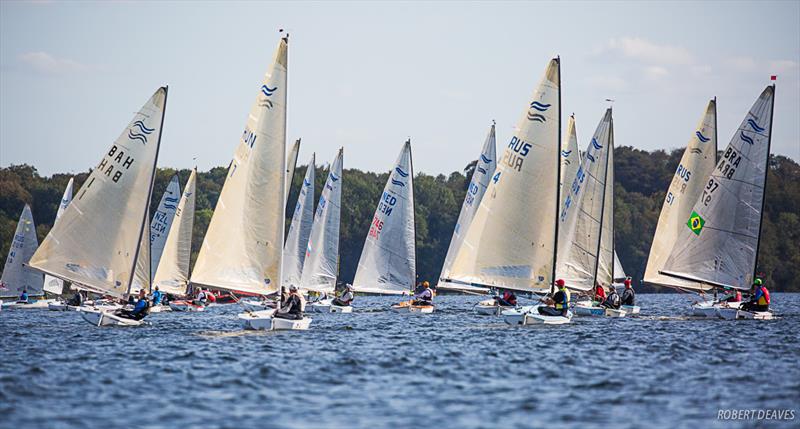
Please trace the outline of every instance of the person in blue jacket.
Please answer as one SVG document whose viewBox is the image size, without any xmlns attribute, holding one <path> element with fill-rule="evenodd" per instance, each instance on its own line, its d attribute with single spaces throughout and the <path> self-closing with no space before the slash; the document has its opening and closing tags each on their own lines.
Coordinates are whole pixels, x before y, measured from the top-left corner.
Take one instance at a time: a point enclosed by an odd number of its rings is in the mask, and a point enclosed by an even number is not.
<svg viewBox="0 0 800 429">
<path fill-rule="evenodd" d="M 149 312 L 150 305 L 147 299 L 145 291 L 143 289 L 139 291 L 138 300 L 132 310 L 128 310 L 124 309 L 118 310 L 117 314 L 122 317 L 136 320 L 140 320 L 147 316 Z"/>
<path fill-rule="evenodd" d="M 155 306 L 160 305 L 163 297 L 163 295 L 160 291 L 158 286 L 156 286 L 154 291 L 152 294 L 152 305 Z"/>
<path fill-rule="evenodd" d="M 27 292 L 27 289 L 23 289 L 23 291 L 20 296 L 18 302 L 23 303 L 28 303 L 29 299 Z"/>
</svg>

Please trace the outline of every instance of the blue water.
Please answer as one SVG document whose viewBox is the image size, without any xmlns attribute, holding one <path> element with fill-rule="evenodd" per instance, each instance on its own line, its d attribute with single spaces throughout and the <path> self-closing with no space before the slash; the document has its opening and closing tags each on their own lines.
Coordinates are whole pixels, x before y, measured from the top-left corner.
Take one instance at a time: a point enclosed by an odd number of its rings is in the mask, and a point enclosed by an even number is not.
<svg viewBox="0 0 800 429">
<path fill-rule="evenodd" d="M 781 318 L 773 321 L 700 320 L 687 317 L 690 295 L 639 295 L 643 315 L 629 319 L 575 318 L 572 325 L 553 327 L 510 327 L 497 318 L 473 315 L 470 307 L 480 299 L 468 296 L 439 296 L 436 314 L 411 316 L 386 311 L 396 297 L 358 298 L 355 314 L 317 314 L 308 332 L 243 332 L 236 318 L 238 306 L 214 306 L 205 313 L 159 313 L 148 318 L 152 325 L 141 328 L 96 328 L 73 312 L 3 310 L 0 314 L 0 428 L 97 428 L 120 427 L 153 428 L 472 428 L 529 427 L 594 428 L 797 427 L 800 420 L 800 294 L 773 294 L 774 308 Z M 795 409 L 795 421 L 717 421 L 719 409 Z"/>
</svg>

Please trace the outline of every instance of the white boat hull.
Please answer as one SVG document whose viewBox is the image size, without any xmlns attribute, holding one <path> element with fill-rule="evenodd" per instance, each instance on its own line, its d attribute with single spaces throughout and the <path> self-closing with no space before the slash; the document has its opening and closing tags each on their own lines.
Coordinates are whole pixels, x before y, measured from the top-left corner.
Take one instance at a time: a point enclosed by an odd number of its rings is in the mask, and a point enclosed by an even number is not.
<svg viewBox="0 0 800 429">
<path fill-rule="evenodd" d="M 703 301 L 692 305 L 692 314 L 697 317 L 716 318 L 720 317 L 717 311 L 722 308 L 738 309 L 742 303 L 741 302 L 735 303 L 734 302 L 730 303 L 726 302 L 720 303 L 716 303 L 713 301 Z"/>
<path fill-rule="evenodd" d="M 243 321 L 245 329 L 254 330 L 308 330 L 313 319 L 307 317 L 297 320 L 293 320 L 278 318 L 274 317 L 275 309 L 252 312 L 240 313 L 238 316 Z"/>
<path fill-rule="evenodd" d="M 67 311 L 67 304 L 66 304 L 62 302 L 56 302 L 54 303 L 50 303 L 48 306 L 48 310 L 53 311 Z"/>
<path fill-rule="evenodd" d="M 604 307 L 592 305 L 592 302 L 578 302 L 573 308 L 574 313 L 579 316 L 604 316 L 606 313 Z"/>
<path fill-rule="evenodd" d="M 259 311 L 271 309 L 274 309 L 274 304 L 261 301 L 249 300 L 240 300 L 239 303 L 245 311 Z"/>
<path fill-rule="evenodd" d="M 313 303 L 308 306 L 311 312 L 320 313 L 352 313 L 353 310 L 352 306 L 342 306 L 334 305 L 329 302 L 322 301 Z"/>
<path fill-rule="evenodd" d="M 390 306 L 393 312 L 404 314 L 430 314 L 434 312 L 434 305 L 421 305 L 423 306 L 415 305 L 405 305 L 398 304 Z"/>
<path fill-rule="evenodd" d="M 774 314 L 770 311 L 756 312 L 747 311 L 736 308 L 717 308 L 718 317 L 728 320 L 746 319 L 747 320 L 771 320 L 774 318 Z"/>
<path fill-rule="evenodd" d="M 507 306 L 501 306 L 493 299 L 485 300 L 480 302 L 474 306 L 474 309 L 477 314 L 482 315 L 499 316 L 503 311 L 512 309 L 515 307 Z"/>
<path fill-rule="evenodd" d="M 169 307 L 172 311 L 181 312 L 201 312 L 205 310 L 205 306 L 201 305 L 197 305 L 190 302 L 184 301 L 178 301 L 174 302 L 170 302 Z"/>
<path fill-rule="evenodd" d="M 627 314 L 625 310 L 621 309 L 605 308 L 604 314 L 606 317 L 619 318 L 625 317 L 626 313 Z"/>
<path fill-rule="evenodd" d="M 149 311 L 151 313 L 153 313 L 168 312 L 173 310 L 167 305 L 159 304 L 161 305 L 156 305 L 151 307 Z"/>
<path fill-rule="evenodd" d="M 58 301 L 54 299 L 43 299 L 41 300 L 34 301 L 27 303 L 21 303 L 19 302 L 9 303 L 7 302 L 3 304 L 6 309 L 48 309 L 50 304 L 58 303 Z"/>
<path fill-rule="evenodd" d="M 143 322 L 140 320 L 135 320 L 121 317 L 113 314 L 113 313 L 105 311 L 82 311 L 81 314 L 84 320 L 96 326 L 140 326 Z"/>
<path fill-rule="evenodd" d="M 637 305 L 632 306 L 628 305 L 624 305 L 620 307 L 622 308 L 621 309 L 625 310 L 626 313 L 632 315 L 641 313 L 640 312 L 640 306 L 635 306 Z"/>
<path fill-rule="evenodd" d="M 571 319 L 573 314 L 571 311 L 568 311 L 567 316 L 549 316 L 538 314 L 538 306 L 528 306 L 513 310 L 508 310 L 501 313 L 505 322 L 510 325 L 516 326 L 533 325 L 558 325 L 571 323 Z"/>
</svg>

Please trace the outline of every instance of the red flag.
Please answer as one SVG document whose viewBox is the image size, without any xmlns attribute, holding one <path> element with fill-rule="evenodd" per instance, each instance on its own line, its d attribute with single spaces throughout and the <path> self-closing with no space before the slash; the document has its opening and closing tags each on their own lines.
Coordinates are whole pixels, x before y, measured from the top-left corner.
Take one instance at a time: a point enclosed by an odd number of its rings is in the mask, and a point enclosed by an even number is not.
<svg viewBox="0 0 800 429">
<path fill-rule="evenodd" d="M 776 81 L 777 79 L 777 75 L 772 75 L 770 78 L 771 81 Z"/>
</svg>

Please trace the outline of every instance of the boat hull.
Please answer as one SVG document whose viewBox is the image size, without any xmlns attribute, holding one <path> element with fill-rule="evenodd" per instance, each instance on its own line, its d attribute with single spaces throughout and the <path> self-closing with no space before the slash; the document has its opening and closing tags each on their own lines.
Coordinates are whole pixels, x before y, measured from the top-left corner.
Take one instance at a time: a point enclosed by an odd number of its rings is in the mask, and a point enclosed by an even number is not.
<svg viewBox="0 0 800 429">
<path fill-rule="evenodd" d="M 515 307 L 507 306 L 501 306 L 493 299 L 489 300 L 485 300 L 480 302 L 474 306 L 474 310 L 477 314 L 481 315 L 498 316 L 504 311 L 513 309 Z"/>
<path fill-rule="evenodd" d="M 621 306 L 621 309 L 625 310 L 626 313 L 631 315 L 635 315 L 640 313 L 640 306 L 632 305 L 634 306 L 628 305 L 625 305 Z"/>
<path fill-rule="evenodd" d="M 405 305 L 401 304 L 396 304 L 391 306 L 391 310 L 394 312 L 404 314 L 430 314 L 434 312 L 434 305 Z"/>
<path fill-rule="evenodd" d="M 168 312 L 173 310 L 167 305 L 159 304 L 161 305 L 156 305 L 151 307 L 149 311 L 151 313 L 153 313 Z"/>
<path fill-rule="evenodd" d="M 558 325 L 571 323 L 571 319 L 573 314 L 570 310 L 566 316 L 552 316 L 542 315 L 538 313 L 538 305 L 536 306 L 528 306 L 502 312 L 503 320 L 508 324 L 514 326 L 537 325 Z"/>
<path fill-rule="evenodd" d="M 718 317 L 727 320 L 735 320 L 739 319 L 752 320 L 771 320 L 774 318 L 774 314 L 770 311 L 756 312 L 747 311 L 736 308 L 717 308 Z"/>
<path fill-rule="evenodd" d="M 717 303 L 713 301 L 703 301 L 692 305 L 692 314 L 697 317 L 714 318 L 720 317 L 717 310 L 724 308 L 737 309 L 741 306 L 741 302 L 736 303 L 732 302 L 731 303 L 725 302 L 721 303 Z"/>
<path fill-rule="evenodd" d="M 135 320 L 121 317 L 106 311 L 82 311 L 81 314 L 84 320 L 96 326 L 120 326 L 124 327 L 135 326 L 140 326 L 143 322 L 140 320 Z"/>
<path fill-rule="evenodd" d="M 313 319 L 307 317 L 297 320 L 293 320 L 278 318 L 274 317 L 275 309 L 242 313 L 238 315 L 239 319 L 243 320 L 244 328 L 250 330 L 272 330 L 276 331 L 287 330 L 308 330 Z"/>
<path fill-rule="evenodd" d="M 174 301 L 169 303 L 169 307 L 172 311 L 181 312 L 201 312 L 205 310 L 205 306 L 201 305 L 198 305 L 188 301 Z"/>
<path fill-rule="evenodd" d="M 29 303 L 24 303 L 18 302 L 10 303 L 6 302 L 3 306 L 7 309 L 23 309 L 27 310 L 40 309 L 48 309 L 50 304 L 54 304 L 58 302 L 57 300 L 53 299 L 43 299 L 41 300 L 33 301 Z"/>
</svg>

